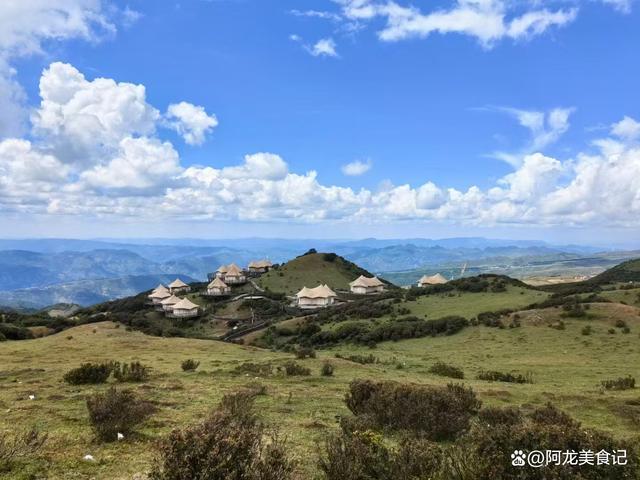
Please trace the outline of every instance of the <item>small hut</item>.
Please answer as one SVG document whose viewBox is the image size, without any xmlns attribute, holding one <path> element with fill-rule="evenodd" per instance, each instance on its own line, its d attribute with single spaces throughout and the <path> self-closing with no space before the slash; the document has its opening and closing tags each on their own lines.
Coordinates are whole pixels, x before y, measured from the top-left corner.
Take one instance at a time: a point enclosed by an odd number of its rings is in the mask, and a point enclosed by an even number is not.
<svg viewBox="0 0 640 480">
<path fill-rule="evenodd" d="M 223 281 L 219 278 L 215 278 L 212 282 L 210 282 L 207 288 L 207 295 L 214 296 L 225 296 L 231 294 L 231 288 Z"/>
<path fill-rule="evenodd" d="M 187 298 L 186 298 L 173 305 L 171 315 L 175 318 L 191 318 L 199 316 L 199 306 L 191 301 Z"/>
<path fill-rule="evenodd" d="M 234 285 L 246 283 L 246 274 L 235 264 L 233 263 L 227 266 L 227 270 L 222 279 L 226 284 L 230 285 Z"/>
<path fill-rule="evenodd" d="M 376 276 L 372 277 L 366 277 L 362 275 L 350 283 L 350 289 L 352 293 L 357 294 L 375 294 L 380 293 L 384 291 L 384 283 L 377 278 Z"/>
<path fill-rule="evenodd" d="M 172 294 L 181 293 L 185 293 L 190 291 L 190 286 L 185 283 L 179 279 L 175 279 L 170 285 L 169 283 L 169 292 Z"/>
<path fill-rule="evenodd" d="M 163 311 L 171 313 L 173 310 L 174 305 L 182 301 L 181 300 L 180 298 L 174 295 L 171 295 L 171 296 L 161 301 L 161 306 Z"/>
<path fill-rule="evenodd" d="M 248 268 L 249 273 L 255 275 L 260 275 L 265 273 L 269 271 L 273 266 L 272 262 L 268 260 L 261 260 L 257 261 L 253 261 L 249 263 Z"/>
<path fill-rule="evenodd" d="M 226 265 L 222 265 L 216 270 L 215 275 L 215 277 L 222 279 L 224 282 L 224 277 L 226 274 L 228 270 L 228 268 Z"/>
<path fill-rule="evenodd" d="M 155 305 L 160 304 L 161 301 L 171 296 L 171 294 L 167 288 L 161 284 L 152 291 L 152 293 L 148 295 L 148 299 Z"/>
<path fill-rule="evenodd" d="M 297 307 L 306 309 L 311 308 L 320 308 L 329 306 L 334 304 L 337 294 L 333 291 L 326 285 L 320 285 L 314 288 L 303 287 L 296 295 L 297 303 Z"/>
<path fill-rule="evenodd" d="M 418 287 L 426 287 L 432 285 L 443 284 L 447 283 L 447 279 L 439 273 L 431 276 L 424 275 L 418 282 Z"/>
</svg>

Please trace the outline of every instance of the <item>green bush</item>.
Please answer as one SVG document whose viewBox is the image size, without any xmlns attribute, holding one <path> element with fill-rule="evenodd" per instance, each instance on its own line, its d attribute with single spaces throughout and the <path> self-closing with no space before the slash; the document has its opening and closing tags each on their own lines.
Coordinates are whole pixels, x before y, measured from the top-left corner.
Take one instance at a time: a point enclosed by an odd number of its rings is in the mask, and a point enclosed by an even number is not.
<svg viewBox="0 0 640 480">
<path fill-rule="evenodd" d="M 311 370 L 310 369 L 299 364 L 293 361 L 287 361 L 283 366 L 284 371 L 287 376 L 307 376 L 311 374 Z"/>
<path fill-rule="evenodd" d="M 187 359 L 181 363 L 181 367 L 183 371 L 195 371 L 198 367 L 200 364 L 200 362 L 192 359 Z"/>
<path fill-rule="evenodd" d="M 514 383 L 533 383 L 533 377 L 531 373 L 524 374 L 510 373 L 506 373 L 495 371 L 483 371 L 478 374 L 477 378 L 481 380 Z"/>
<path fill-rule="evenodd" d="M 270 376 L 273 372 L 273 368 L 272 364 L 268 363 L 261 363 L 245 362 L 234 368 L 234 373 L 239 374 L 246 375 L 263 377 Z"/>
<path fill-rule="evenodd" d="M 437 375 L 447 377 L 459 379 L 463 379 L 464 375 L 463 371 L 459 368 L 452 365 L 447 364 L 443 362 L 437 362 L 429 368 L 429 372 Z"/>
<path fill-rule="evenodd" d="M 363 364 L 374 364 L 379 363 L 379 358 L 373 355 L 374 354 L 364 355 L 355 354 L 353 355 L 342 355 L 338 353 L 335 355 L 337 359 L 338 358 L 356 363 Z"/>
<path fill-rule="evenodd" d="M 285 446 L 276 432 L 268 436 L 266 429 L 259 421 L 252 407 L 252 400 L 244 393 L 235 397 L 231 395 L 200 424 L 172 431 L 166 438 L 162 440 L 149 476 L 149 480 L 286 480 L 292 478 L 294 464 L 289 458 Z"/>
<path fill-rule="evenodd" d="M 325 361 L 322 366 L 320 372 L 322 376 L 333 376 L 335 368 L 331 362 Z"/>
<path fill-rule="evenodd" d="M 316 353 L 314 349 L 309 347 L 300 347 L 295 351 L 296 358 L 301 359 L 312 358 L 316 358 Z"/>
<path fill-rule="evenodd" d="M 384 428 L 414 431 L 431 440 L 445 440 L 454 438 L 467 429 L 471 418 L 479 410 L 481 403 L 472 390 L 461 385 L 451 384 L 444 387 L 407 384 L 392 382 L 376 382 L 369 380 L 353 380 L 350 385 L 345 402 L 350 411 L 368 422 L 372 428 Z"/>
<path fill-rule="evenodd" d="M 20 340 L 33 339 L 34 337 L 33 333 L 27 328 L 21 327 L 8 323 L 0 322 L 0 332 L 6 339 L 11 340 Z"/>
<path fill-rule="evenodd" d="M 605 389 L 610 390 L 620 390 L 635 389 L 635 378 L 631 376 L 626 376 L 615 379 L 607 380 L 602 381 L 601 384 Z"/>
<path fill-rule="evenodd" d="M 91 384 L 98 384 L 105 383 L 113 370 L 113 363 L 84 363 L 79 367 L 69 371 L 63 376 L 64 381 L 72 385 Z"/>
<path fill-rule="evenodd" d="M 582 335 L 590 335 L 593 333 L 593 329 L 590 325 L 586 325 L 588 326 L 583 327 L 581 331 Z"/>
<path fill-rule="evenodd" d="M 116 441 L 118 433 L 126 435 L 132 432 L 134 428 L 147 419 L 155 410 L 151 404 L 140 399 L 134 392 L 127 390 L 117 390 L 112 387 L 104 393 L 97 393 L 87 399 L 87 407 L 91 425 L 98 439 L 105 442 Z"/>
<path fill-rule="evenodd" d="M 343 429 L 340 433 L 330 436 L 324 443 L 318 465 L 324 479 L 329 480 L 394 480 L 429 479 L 434 478 L 441 468 L 443 457 L 440 447 L 433 443 L 423 439 L 406 437 L 401 440 L 396 448 L 386 445 L 382 436 L 370 430 L 358 430 L 352 431 Z"/>
<path fill-rule="evenodd" d="M 524 413 L 518 409 L 493 409 L 488 414 L 481 411 L 479 421 L 475 422 L 470 431 L 459 439 L 448 452 L 446 466 L 442 478 L 469 479 L 531 480 L 566 480 L 570 479 L 593 480 L 626 480 L 637 479 L 638 465 L 637 448 L 632 444 L 619 439 L 615 439 L 604 433 L 585 428 L 568 415 L 551 405 L 547 405 L 528 414 Z M 593 465 L 549 464 L 539 469 L 512 466 L 510 455 L 515 450 L 521 450 L 526 453 L 536 450 L 543 452 L 547 450 L 571 451 L 590 450 L 594 452 L 619 450 L 627 449 L 627 465 Z"/>
<path fill-rule="evenodd" d="M 113 369 L 113 375 L 116 380 L 121 383 L 128 382 L 143 382 L 149 379 L 150 368 L 142 364 L 138 361 L 133 361 L 135 362 L 121 364 L 118 362 L 115 363 Z"/>
</svg>

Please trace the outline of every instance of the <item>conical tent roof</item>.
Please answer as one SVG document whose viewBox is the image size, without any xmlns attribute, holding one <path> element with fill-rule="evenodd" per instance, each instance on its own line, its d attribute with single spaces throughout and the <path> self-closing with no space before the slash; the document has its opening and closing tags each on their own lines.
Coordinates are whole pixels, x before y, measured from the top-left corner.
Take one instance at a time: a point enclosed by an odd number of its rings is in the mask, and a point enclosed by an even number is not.
<svg viewBox="0 0 640 480">
<path fill-rule="evenodd" d="M 324 298 L 335 297 L 338 295 L 332 290 L 326 285 L 320 285 L 314 288 L 303 287 L 296 295 L 299 298 Z"/>
<path fill-rule="evenodd" d="M 362 275 L 348 285 L 352 286 L 369 287 L 376 287 L 385 285 L 375 276 L 370 278 Z"/>
<path fill-rule="evenodd" d="M 169 283 L 169 288 L 180 288 L 187 287 L 188 285 L 179 279 L 175 279 L 170 285 Z"/>
<path fill-rule="evenodd" d="M 161 301 L 161 303 L 163 306 L 168 305 L 174 305 L 180 302 L 181 300 L 180 298 L 174 295 L 171 295 L 171 296 Z"/>
<path fill-rule="evenodd" d="M 200 306 L 192 302 L 187 298 L 183 299 L 174 305 L 174 310 L 178 309 L 179 310 L 191 310 L 199 307 Z"/>
<path fill-rule="evenodd" d="M 241 275 L 242 271 L 236 264 L 232 263 L 233 264 L 228 265 L 226 273 L 227 275 L 236 276 Z"/>
<path fill-rule="evenodd" d="M 419 281 L 420 284 L 427 284 L 431 285 L 438 284 L 442 284 L 447 283 L 447 279 L 439 273 L 436 274 L 431 276 L 424 275 Z"/>
<path fill-rule="evenodd" d="M 208 288 L 213 288 L 215 287 L 224 289 L 225 288 L 229 288 L 221 279 L 216 277 L 213 281 L 209 283 Z"/>
</svg>

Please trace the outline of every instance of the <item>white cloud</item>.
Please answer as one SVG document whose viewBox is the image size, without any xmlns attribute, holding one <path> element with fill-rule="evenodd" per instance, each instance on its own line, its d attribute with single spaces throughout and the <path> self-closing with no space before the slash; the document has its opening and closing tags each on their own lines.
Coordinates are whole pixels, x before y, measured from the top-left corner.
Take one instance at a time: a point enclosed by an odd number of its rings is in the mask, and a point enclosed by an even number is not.
<svg viewBox="0 0 640 480">
<path fill-rule="evenodd" d="M 17 57 L 43 53 L 43 42 L 54 40 L 58 41 L 79 38 L 90 41 L 97 41 L 106 35 L 112 35 L 117 29 L 111 18 L 119 10 L 115 7 L 106 8 L 104 2 L 97 0 L 7 0 L 0 2 L 0 138 L 21 134 L 26 123 L 27 114 L 25 104 L 25 94 L 22 88 L 15 80 L 15 71 L 10 62 Z"/>
<path fill-rule="evenodd" d="M 382 41 L 395 41 L 415 37 L 426 37 L 433 33 L 447 34 L 456 33 L 474 37 L 485 47 L 489 48 L 501 39 L 508 38 L 518 40 L 542 34 L 550 28 L 563 26 L 574 21 L 578 12 L 577 8 L 550 10 L 545 8 L 528 10 L 518 14 L 512 11 L 515 3 L 502 0 L 455 0 L 449 8 L 441 8 L 425 13 L 413 6 L 404 6 L 392 1 L 362 0 L 335 0 L 342 8 L 343 15 L 349 20 L 368 21 L 378 17 L 386 19 L 386 26 L 377 33 Z M 539 2 L 532 3 L 532 9 Z"/>
<path fill-rule="evenodd" d="M 278 154 L 264 152 L 247 155 L 238 166 L 183 166 L 172 143 L 163 140 L 155 127 L 163 121 L 155 108 L 146 102 L 144 87 L 103 78 L 90 81 L 70 65 L 54 64 L 43 73 L 41 84 L 42 104 L 33 118 L 40 135 L 32 142 L 18 137 L 0 141 L 0 212 L 45 215 L 76 215 L 82 217 L 147 218 L 151 221 L 165 221 L 169 217 L 195 222 L 211 219 L 271 222 L 380 222 L 415 221 L 487 226 L 500 225 L 595 225 L 640 227 L 640 149 L 637 145 L 637 122 L 629 116 L 612 126 L 612 136 L 592 142 L 599 150 L 563 160 L 536 152 L 524 152 L 512 171 L 484 190 L 473 184 L 461 189 L 438 185 L 425 179 L 413 185 L 388 185 L 376 191 L 363 188 L 359 190 L 320 183 L 316 172 L 294 173 Z M 556 109 L 549 112 L 514 110 L 508 112 L 532 133 L 531 145 L 547 146 L 568 128 L 570 110 Z M 81 143 L 90 154 L 83 162 L 68 156 L 68 151 L 57 148 L 60 139 Z M 370 165 L 364 161 L 344 171 L 359 173 Z"/>
<path fill-rule="evenodd" d="M 302 17 L 317 18 L 327 20 L 335 21 L 339 21 L 343 18 L 339 14 L 332 12 L 327 11 L 311 10 L 304 10 L 292 9 L 289 13 L 295 16 Z"/>
<path fill-rule="evenodd" d="M 632 8 L 632 0 L 601 0 L 604 4 L 612 6 L 616 10 L 622 13 L 626 14 L 631 12 Z"/>
<path fill-rule="evenodd" d="M 631 141 L 635 140 L 640 139 L 640 123 L 632 118 L 625 116 L 622 120 L 618 122 L 613 124 L 611 130 L 611 134 L 624 140 Z"/>
<path fill-rule="evenodd" d="M 336 50 L 336 45 L 335 41 L 331 38 L 325 38 L 317 41 L 314 45 L 305 47 L 308 52 L 312 55 L 317 57 L 319 56 L 338 57 L 338 54 Z"/>
<path fill-rule="evenodd" d="M 368 159 L 365 161 L 357 160 L 346 164 L 341 167 L 343 174 L 349 176 L 358 176 L 362 175 L 367 172 L 372 168 L 372 163 L 370 159 Z"/>
<path fill-rule="evenodd" d="M 546 113 L 538 111 L 525 110 L 508 107 L 499 107 L 498 111 L 506 113 L 516 119 L 521 126 L 529 130 L 530 134 L 530 139 L 528 144 L 522 149 L 516 152 L 509 152 L 501 151 L 493 152 L 490 156 L 504 161 L 514 166 L 519 166 L 526 155 L 542 150 L 559 140 L 561 136 L 565 134 L 571 126 L 569 121 L 571 114 L 576 110 L 573 108 L 555 108 Z"/>
<path fill-rule="evenodd" d="M 121 195 L 125 189 L 130 195 L 141 194 L 162 194 L 165 188 L 175 183 L 175 179 L 182 171 L 177 153 L 169 142 L 161 142 L 156 139 L 127 137 L 120 141 L 118 154 L 105 165 L 98 165 L 89 170 L 84 171 L 80 176 L 80 181 L 83 191 L 86 187 L 97 191 L 114 190 Z"/>
<path fill-rule="evenodd" d="M 111 79 L 101 78 L 89 81 L 75 68 L 68 64 L 56 62 L 43 72 L 40 82 L 41 105 L 32 116 L 34 131 L 39 137 L 43 138 L 63 161 L 70 163 L 93 163 L 98 158 L 109 154 L 117 149 L 123 139 L 130 136 L 149 135 L 153 134 L 160 116 L 159 112 L 146 102 L 145 86 L 128 83 L 118 83 Z"/>
<path fill-rule="evenodd" d="M 187 102 L 181 102 L 177 104 L 172 104 L 168 107 L 167 116 L 169 126 L 177 131 L 189 145 L 201 145 L 205 140 L 207 135 L 211 133 L 218 124 L 218 121 L 215 115 L 208 115 L 203 107 L 194 105 Z"/>
</svg>

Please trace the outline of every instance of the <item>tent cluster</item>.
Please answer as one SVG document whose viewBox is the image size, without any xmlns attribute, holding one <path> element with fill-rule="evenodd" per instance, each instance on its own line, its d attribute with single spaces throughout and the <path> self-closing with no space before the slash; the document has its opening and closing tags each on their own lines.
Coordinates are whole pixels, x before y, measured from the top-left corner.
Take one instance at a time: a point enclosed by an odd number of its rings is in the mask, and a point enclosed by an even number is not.
<svg viewBox="0 0 640 480">
<path fill-rule="evenodd" d="M 314 288 L 303 287 L 296 295 L 296 305 L 300 308 L 306 309 L 327 307 L 333 305 L 337 299 L 337 295 L 327 284 L 321 284 Z M 351 292 L 355 294 L 373 294 L 382 293 L 385 287 L 384 283 L 376 277 L 366 277 L 362 275 L 349 284 Z"/>
<path fill-rule="evenodd" d="M 223 265 L 218 268 L 215 273 L 215 277 L 219 279 L 224 283 L 228 285 L 234 285 L 243 284 L 247 282 L 247 277 L 244 271 L 234 263 L 227 265 Z"/>
<path fill-rule="evenodd" d="M 165 315 L 177 318 L 187 318 L 196 317 L 200 314 L 200 309 L 198 305 L 192 302 L 187 298 L 176 297 L 176 293 L 186 292 L 190 291 L 190 286 L 177 279 L 170 284 L 168 288 L 161 284 L 157 287 L 152 292 L 148 297 L 157 310 L 165 313 Z"/>
</svg>

